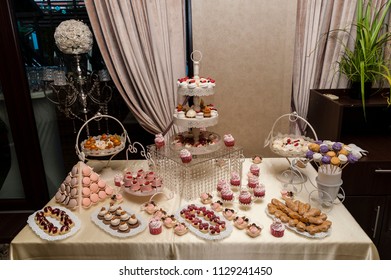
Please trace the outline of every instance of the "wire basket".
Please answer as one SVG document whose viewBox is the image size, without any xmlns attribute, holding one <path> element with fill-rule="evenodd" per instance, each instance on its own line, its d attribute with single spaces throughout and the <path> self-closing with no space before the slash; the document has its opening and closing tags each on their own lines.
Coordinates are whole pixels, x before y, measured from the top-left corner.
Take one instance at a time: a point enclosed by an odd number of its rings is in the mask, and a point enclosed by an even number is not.
<svg viewBox="0 0 391 280">
<path fill-rule="evenodd" d="M 276 119 L 268 136 L 265 140 L 264 147 L 269 146 L 270 150 L 275 153 L 281 156 L 286 157 L 305 157 L 306 153 L 308 149 L 308 143 L 314 142 L 318 140 L 317 135 L 313 127 L 309 123 L 309 122 L 295 112 L 289 114 L 285 114 Z M 274 131 L 275 127 L 279 120 L 283 119 L 287 116 L 290 122 L 296 122 L 300 120 L 304 121 L 308 125 L 312 131 L 315 138 L 315 140 L 311 138 L 300 135 L 290 134 L 277 133 Z"/>
<path fill-rule="evenodd" d="M 104 115 L 98 114 L 91 118 L 84 123 L 79 130 L 76 138 L 76 142 L 75 146 L 76 152 L 80 160 L 84 162 L 88 157 L 100 157 L 111 156 L 110 160 L 125 148 L 126 141 L 129 140 L 127 133 L 124 127 L 120 121 L 114 117 L 108 115 Z M 86 142 L 90 139 L 83 140 L 80 144 L 80 149 L 79 146 L 79 138 L 82 131 L 92 120 L 99 120 L 103 118 L 109 118 L 114 120 L 119 123 L 123 131 L 121 135 L 117 135 L 120 144 L 112 147 L 105 147 L 101 146 L 101 148 L 93 149 L 89 149 L 85 147 Z M 99 136 L 95 136 L 91 137 L 96 141 L 102 141 Z M 107 141 L 111 141 L 110 139 Z"/>
</svg>

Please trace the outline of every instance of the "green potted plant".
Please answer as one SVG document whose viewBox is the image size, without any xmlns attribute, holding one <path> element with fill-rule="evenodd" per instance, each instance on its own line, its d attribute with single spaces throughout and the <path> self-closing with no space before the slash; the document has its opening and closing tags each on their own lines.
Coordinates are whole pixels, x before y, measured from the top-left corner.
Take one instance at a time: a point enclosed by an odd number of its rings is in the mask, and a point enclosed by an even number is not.
<svg viewBox="0 0 391 280">
<path fill-rule="evenodd" d="M 385 59 L 384 54 L 386 45 L 391 39 L 391 33 L 386 28 L 385 19 L 390 10 L 391 5 L 391 1 L 388 1 L 377 10 L 371 0 L 364 4 L 363 0 L 358 0 L 356 15 L 356 21 L 353 25 L 356 30 L 356 38 L 353 50 L 345 45 L 344 53 L 338 63 L 339 67 L 339 72 L 345 75 L 353 88 L 350 92 L 357 94 L 357 89 L 354 89 L 354 85 L 358 85 L 358 96 L 362 101 L 364 116 L 366 118 L 365 104 L 366 100 L 369 96 L 369 92 L 372 84 L 381 80 L 385 80 L 390 86 L 391 82 L 391 77 L 388 63 Z M 387 102 L 390 102 L 389 97 Z"/>
</svg>

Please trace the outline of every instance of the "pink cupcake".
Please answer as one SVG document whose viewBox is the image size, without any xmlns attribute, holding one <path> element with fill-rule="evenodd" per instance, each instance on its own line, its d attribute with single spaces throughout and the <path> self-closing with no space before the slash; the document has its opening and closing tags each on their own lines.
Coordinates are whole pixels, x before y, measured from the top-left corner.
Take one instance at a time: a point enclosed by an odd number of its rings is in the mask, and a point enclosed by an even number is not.
<svg viewBox="0 0 391 280">
<path fill-rule="evenodd" d="M 151 234 L 153 235 L 157 235 L 161 233 L 162 231 L 162 221 L 159 219 L 151 219 L 149 223 L 149 229 Z"/>
<path fill-rule="evenodd" d="M 270 227 L 271 234 L 276 237 L 282 237 L 284 234 L 285 228 L 284 224 L 282 224 L 281 220 L 277 219 L 274 219 L 274 220 Z"/>
<path fill-rule="evenodd" d="M 252 200 L 252 198 L 250 192 L 246 191 L 247 190 L 242 190 L 239 195 L 239 202 L 242 204 L 247 205 L 251 204 Z"/>
<path fill-rule="evenodd" d="M 235 144 L 235 140 L 231 134 L 228 134 L 224 135 L 223 139 L 226 147 L 233 147 Z"/>
<path fill-rule="evenodd" d="M 192 159 L 192 154 L 186 149 L 182 149 L 180 152 L 180 157 L 183 163 L 189 163 Z"/>
<path fill-rule="evenodd" d="M 240 175 L 236 172 L 232 172 L 230 180 L 230 183 L 231 185 L 237 187 L 235 186 L 240 186 L 241 184 L 241 180 Z"/>
<path fill-rule="evenodd" d="M 226 188 L 221 191 L 221 196 L 222 200 L 227 201 L 232 201 L 234 196 L 234 195 L 231 189 L 230 188 Z"/>
<path fill-rule="evenodd" d="M 155 138 L 154 140 L 155 144 L 158 149 L 162 148 L 165 144 L 165 142 L 164 138 L 162 134 L 157 134 L 156 136 L 155 134 Z"/>
<path fill-rule="evenodd" d="M 256 176 L 252 176 L 248 178 L 248 187 L 253 189 L 257 187 L 259 184 L 259 178 Z"/>
<path fill-rule="evenodd" d="M 220 191 L 224 188 L 223 187 L 227 185 L 227 183 L 225 179 L 220 179 L 217 184 L 217 191 L 220 192 L 222 192 Z"/>
<path fill-rule="evenodd" d="M 260 168 L 257 164 L 252 164 L 250 167 L 250 171 L 253 175 L 258 176 L 259 176 Z"/>
<path fill-rule="evenodd" d="M 258 198 L 263 198 L 265 195 L 265 186 L 263 184 L 259 184 L 253 191 L 254 191 L 254 196 Z"/>
</svg>

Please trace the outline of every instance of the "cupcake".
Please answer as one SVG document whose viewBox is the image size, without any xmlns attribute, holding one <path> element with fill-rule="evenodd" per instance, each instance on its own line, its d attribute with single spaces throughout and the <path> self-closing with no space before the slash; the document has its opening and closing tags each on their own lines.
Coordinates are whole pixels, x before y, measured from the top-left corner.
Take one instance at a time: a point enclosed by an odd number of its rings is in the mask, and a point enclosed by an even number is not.
<svg viewBox="0 0 391 280">
<path fill-rule="evenodd" d="M 271 234 L 276 237 L 282 237 L 284 235 L 285 227 L 282 223 L 280 219 L 274 219 L 274 220 L 270 227 Z"/>
<path fill-rule="evenodd" d="M 252 176 L 248 178 L 248 187 L 253 189 L 257 187 L 259 184 L 259 178 L 256 176 Z"/>
<path fill-rule="evenodd" d="M 223 138 L 225 146 L 228 147 L 233 147 L 235 145 L 235 141 L 232 135 L 230 134 L 225 134 Z"/>
<path fill-rule="evenodd" d="M 151 219 L 149 223 L 149 229 L 151 234 L 153 235 L 157 235 L 161 233 L 162 231 L 162 223 L 160 219 Z"/>
<path fill-rule="evenodd" d="M 255 187 L 253 191 L 254 193 L 254 197 L 261 198 L 263 198 L 265 195 L 265 186 L 263 184 L 259 184 L 256 188 Z"/>
<path fill-rule="evenodd" d="M 162 148 L 165 144 L 165 141 L 163 136 L 160 132 L 160 134 L 155 135 L 155 139 L 154 140 L 155 144 L 158 149 Z"/>
<path fill-rule="evenodd" d="M 239 195 L 239 202 L 242 204 L 247 205 L 251 204 L 252 200 L 252 198 L 250 192 L 245 190 L 242 190 Z"/>
<path fill-rule="evenodd" d="M 180 152 L 180 157 L 183 163 L 189 163 L 192 159 L 192 154 L 186 149 L 182 149 Z"/>
<path fill-rule="evenodd" d="M 230 188 L 226 188 L 221 191 L 221 196 L 222 200 L 227 201 L 232 201 L 234 196 L 232 190 Z"/>
<path fill-rule="evenodd" d="M 230 180 L 230 183 L 231 185 L 236 187 L 241 185 L 241 181 L 240 176 L 237 172 L 232 172 Z"/>
<path fill-rule="evenodd" d="M 248 224 L 246 231 L 247 234 L 251 237 L 256 237 L 260 235 L 262 230 L 262 228 L 254 223 L 253 223 L 249 225 Z"/>
<path fill-rule="evenodd" d="M 260 168 L 257 164 L 252 164 L 250 167 L 250 171 L 253 175 L 258 176 L 259 176 Z"/>
<path fill-rule="evenodd" d="M 222 191 L 220 190 L 222 190 L 224 186 L 228 186 L 228 185 L 225 179 L 220 179 L 217 184 L 217 191 L 220 192 Z"/>
</svg>

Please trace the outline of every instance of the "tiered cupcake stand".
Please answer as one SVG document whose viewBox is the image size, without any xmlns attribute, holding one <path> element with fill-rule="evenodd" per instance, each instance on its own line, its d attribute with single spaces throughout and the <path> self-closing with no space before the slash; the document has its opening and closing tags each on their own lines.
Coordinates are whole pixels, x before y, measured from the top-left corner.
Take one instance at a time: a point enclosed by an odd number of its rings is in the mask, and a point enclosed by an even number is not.
<svg viewBox="0 0 391 280">
<path fill-rule="evenodd" d="M 154 145 L 148 146 L 148 152 L 151 156 L 154 166 L 156 172 L 162 175 L 166 186 L 182 196 L 185 200 L 190 200 L 198 197 L 203 192 L 213 192 L 219 179 L 224 179 L 229 180 L 230 174 L 235 171 L 241 174 L 244 157 L 242 148 L 237 146 L 231 147 L 225 147 L 223 140 L 217 133 L 207 131 L 205 128 L 216 125 L 218 121 L 218 113 L 214 109 L 210 117 L 192 118 L 188 118 L 180 114 L 176 111 L 173 115 L 173 120 L 174 124 L 187 130 L 180 135 L 185 138 L 191 138 L 194 143 L 197 143 L 201 137 L 206 138 L 213 139 L 213 144 L 196 146 L 184 145 L 176 145 L 174 140 L 178 135 L 171 137 L 170 142 L 162 148 L 158 148 Z M 214 87 L 202 87 L 189 88 L 178 86 L 178 95 L 185 98 L 186 102 L 192 98 L 194 107 L 200 107 L 201 97 L 206 97 L 214 94 Z M 194 79 L 199 81 L 199 64 L 203 55 L 198 51 L 192 52 L 192 59 L 194 66 Z M 181 149 L 186 149 L 190 151 L 193 158 L 190 163 L 182 163 L 179 154 Z M 201 55 L 197 60 L 195 57 L 196 53 Z"/>
</svg>

